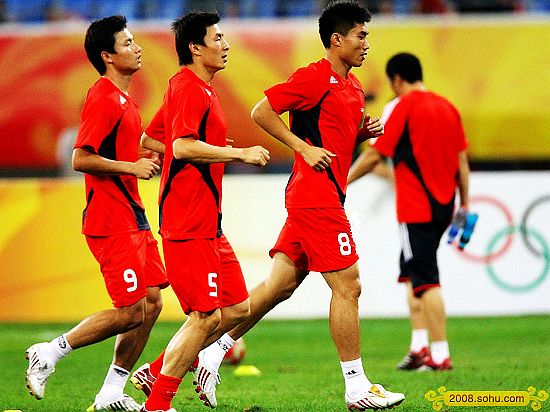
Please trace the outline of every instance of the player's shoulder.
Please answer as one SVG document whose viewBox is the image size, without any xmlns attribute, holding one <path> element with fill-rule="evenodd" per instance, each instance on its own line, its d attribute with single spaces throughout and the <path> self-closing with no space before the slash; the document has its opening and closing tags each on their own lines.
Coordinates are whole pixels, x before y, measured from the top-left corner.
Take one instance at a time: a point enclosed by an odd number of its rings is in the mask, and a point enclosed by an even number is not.
<svg viewBox="0 0 550 412">
<path fill-rule="evenodd" d="M 337 88 L 342 86 L 339 76 L 333 71 L 330 63 L 326 59 L 322 59 L 308 65 L 308 66 L 297 69 L 290 78 L 289 81 L 296 83 L 306 84 L 313 89 L 318 90 L 328 90 L 333 88 Z M 360 84 L 357 79 L 356 81 L 360 89 Z"/>
<path fill-rule="evenodd" d="M 104 78 L 101 78 L 89 89 L 85 104 L 85 107 L 94 108 L 101 108 L 104 110 L 117 110 L 117 108 L 123 109 L 129 105 L 129 97 L 126 95 L 109 80 Z"/>
<path fill-rule="evenodd" d="M 177 72 L 169 81 L 169 87 L 170 91 L 173 96 L 193 98 L 193 99 L 202 98 L 206 100 L 211 100 L 215 95 L 213 88 L 200 79 L 190 70 L 184 67 Z"/>
<path fill-rule="evenodd" d="M 427 91 L 426 93 L 432 101 L 440 106 L 446 107 L 447 109 L 448 110 L 454 112 L 458 114 L 458 110 L 454 104 L 446 97 L 442 95 L 432 91 Z"/>
<path fill-rule="evenodd" d="M 327 61 L 323 59 L 318 61 L 310 63 L 310 64 L 304 67 L 299 68 L 291 75 L 290 79 L 297 80 L 308 80 L 313 81 L 317 80 L 321 78 L 327 74 L 327 68 L 323 61 Z"/>
</svg>

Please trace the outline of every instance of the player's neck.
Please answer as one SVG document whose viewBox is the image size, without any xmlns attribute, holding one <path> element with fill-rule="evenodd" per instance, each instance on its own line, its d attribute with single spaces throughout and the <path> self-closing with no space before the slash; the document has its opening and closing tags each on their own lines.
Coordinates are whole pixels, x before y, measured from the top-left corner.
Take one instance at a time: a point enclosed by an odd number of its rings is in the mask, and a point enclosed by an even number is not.
<svg viewBox="0 0 550 412">
<path fill-rule="evenodd" d="M 213 70 L 201 64 L 195 63 L 193 63 L 186 66 L 189 70 L 190 70 L 198 77 L 205 82 L 205 83 L 210 84 L 211 80 L 213 79 L 214 75 L 218 70 L 213 71 Z"/>
<path fill-rule="evenodd" d="M 336 56 L 327 49 L 326 59 L 331 64 L 332 70 L 343 78 L 347 78 L 349 72 L 352 67 L 337 56 Z"/>
<path fill-rule="evenodd" d="M 112 82 L 119 89 L 127 95 L 131 79 L 131 75 L 126 75 L 119 72 L 107 71 L 102 77 L 106 78 Z"/>
<path fill-rule="evenodd" d="M 426 91 L 427 89 L 422 81 L 418 81 L 413 83 L 404 82 L 403 84 L 403 88 L 402 93 L 399 93 L 402 95 L 417 91 Z"/>
</svg>

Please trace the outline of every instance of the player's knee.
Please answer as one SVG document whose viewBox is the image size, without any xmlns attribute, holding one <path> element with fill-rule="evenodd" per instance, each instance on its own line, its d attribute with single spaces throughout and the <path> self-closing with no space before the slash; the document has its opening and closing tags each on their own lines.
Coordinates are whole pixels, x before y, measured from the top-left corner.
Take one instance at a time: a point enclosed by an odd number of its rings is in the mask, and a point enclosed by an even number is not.
<svg viewBox="0 0 550 412">
<path fill-rule="evenodd" d="M 147 317 L 150 318 L 157 318 L 162 310 L 163 306 L 163 302 L 161 297 L 159 295 L 159 298 L 147 302 Z"/>
<path fill-rule="evenodd" d="M 280 303 L 290 298 L 295 290 L 295 287 L 291 286 L 287 286 L 279 289 L 275 291 L 273 291 L 274 301 L 275 299 L 276 304 Z"/>
<path fill-rule="evenodd" d="M 361 295 L 362 287 L 361 283 L 359 279 L 355 279 L 346 283 L 345 287 L 340 289 L 338 292 L 342 297 L 344 299 L 350 301 L 357 301 Z"/>
<path fill-rule="evenodd" d="M 207 334 L 212 332 L 220 325 L 222 318 L 221 311 L 218 309 L 208 314 L 204 314 L 200 317 L 201 319 L 202 327 Z"/>
<path fill-rule="evenodd" d="M 232 314 L 232 319 L 234 324 L 239 324 L 246 320 L 250 315 L 250 305 L 248 301 L 245 305 L 244 303 L 240 305 L 236 309 Z"/>
<path fill-rule="evenodd" d="M 125 332 L 129 331 L 138 327 L 142 325 L 145 319 L 146 314 L 143 305 L 136 304 L 125 308 L 119 309 L 118 313 L 118 317 L 121 329 Z"/>
</svg>

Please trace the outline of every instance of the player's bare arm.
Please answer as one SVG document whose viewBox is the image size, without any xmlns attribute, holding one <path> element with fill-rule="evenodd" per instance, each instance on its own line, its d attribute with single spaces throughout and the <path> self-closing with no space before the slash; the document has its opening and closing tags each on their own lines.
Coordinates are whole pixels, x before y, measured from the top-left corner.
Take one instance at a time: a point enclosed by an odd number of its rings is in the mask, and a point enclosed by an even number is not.
<svg viewBox="0 0 550 412">
<path fill-rule="evenodd" d="M 258 166 L 265 166 L 269 160 L 269 151 L 261 146 L 255 146 L 246 148 L 222 147 L 209 144 L 195 139 L 191 137 L 183 137 L 176 139 L 173 143 L 173 151 L 175 159 L 183 159 L 195 163 L 225 163 L 237 161 Z"/>
<path fill-rule="evenodd" d="M 470 170 L 466 151 L 459 152 L 459 168 L 458 185 L 457 183 L 460 199 L 460 206 L 468 210 L 469 206 L 469 174 Z"/>
<path fill-rule="evenodd" d="M 313 168 L 318 171 L 325 170 L 330 164 L 332 160 L 336 155 L 326 149 L 309 145 L 289 130 L 287 126 L 280 117 L 273 109 L 268 99 L 264 97 L 253 109 L 251 115 L 255 122 L 263 129 L 272 136 L 283 143 L 302 156 L 307 163 Z"/>
<path fill-rule="evenodd" d="M 348 176 L 348 185 L 364 175 L 373 171 L 376 166 L 382 161 L 382 157 L 377 150 L 371 147 L 368 147 L 363 151 L 351 167 Z"/>
<path fill-rule="evenodd" d="M 165 152 L 165 144 L 162 142 L 149 136 L 145 133 L 143 133 L 141 137 L 140 143 L 142 148 L 147 149 L 153 151 L 160 154 L 164 154 Z"/>
<path fill-rule="evenodd" d="M 105 158 L 101 156 L 83 148 L 76 148 L 73 152 L 73 160 L 72 158 L 73 169 L 80 172 L 98 175 L 117 175 L 128 174 L 133 175 L 140 179 L 149 180 L 159 172 L 160 168 L 153 160 L 146 158 L 141 158 L 134 162 L 117 161 Z"/>
</svg>

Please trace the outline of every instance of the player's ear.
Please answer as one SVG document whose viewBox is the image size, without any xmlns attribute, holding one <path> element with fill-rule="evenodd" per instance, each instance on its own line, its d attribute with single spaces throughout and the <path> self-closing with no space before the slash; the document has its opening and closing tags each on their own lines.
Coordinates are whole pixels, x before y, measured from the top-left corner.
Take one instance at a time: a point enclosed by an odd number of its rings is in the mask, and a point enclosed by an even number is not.
<svg viewBox="0 0 550 412">
<path fill-rule="evenodd" d="M 101 53 L 101 57 L 103 61 L 104 61 L 106 65 L 113 62 L 112 57 L 111 59 L 110 53 L 106 51 L 102 51 Z"/>
<path fill-rule="evenodd" d="M 331 36 L 330 41 L 331 39 L 331 45 L 338 46 L 340 46 L 342 41 L 342 36 L 338 33 L 333 33 Z"/>
<path fill-rule="evenodd" d="M 198 44 L 193 42 L 192 42 L 190 43 L 189 44 L 189 49 L 192 55 L 199 56 L 201 55 L 200 49 Z"/>
</svg>

